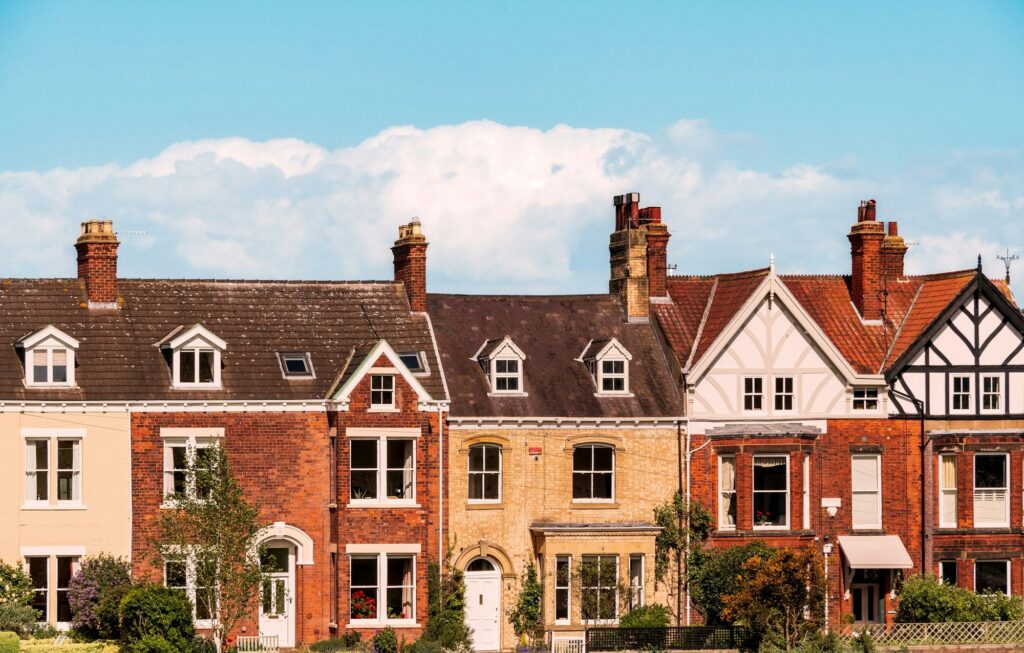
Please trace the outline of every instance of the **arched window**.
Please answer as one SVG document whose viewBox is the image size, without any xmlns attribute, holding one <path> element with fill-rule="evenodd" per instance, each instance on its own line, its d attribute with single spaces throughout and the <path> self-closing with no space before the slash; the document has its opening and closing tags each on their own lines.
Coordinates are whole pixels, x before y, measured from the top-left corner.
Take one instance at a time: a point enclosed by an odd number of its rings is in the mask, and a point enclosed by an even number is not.
<svg viewBox="0 0 1024 653">
<path fill-rule="evenodd" d="M 491 572 L 495 571 L 494 564 L 489 560 L 485 558 L 477 558 L 469 563 L 466 568 L 466 572 Z"/>
<path fill-rule="evenodd" d="M 502 450 L 500 445 L 494 444 L 478 444 L 470 447 L 468 457 L 468 499 L 472 502 L 499 502 L 501 498 L 501 468 Z"/>
<path fill-rule="evenodd" d="M 573 451 L 573 501 L 612 501 L 614 497 L 614 449 L 610 446 L 602 444 L 588 444 L 575 447 Z"/>
</svg>

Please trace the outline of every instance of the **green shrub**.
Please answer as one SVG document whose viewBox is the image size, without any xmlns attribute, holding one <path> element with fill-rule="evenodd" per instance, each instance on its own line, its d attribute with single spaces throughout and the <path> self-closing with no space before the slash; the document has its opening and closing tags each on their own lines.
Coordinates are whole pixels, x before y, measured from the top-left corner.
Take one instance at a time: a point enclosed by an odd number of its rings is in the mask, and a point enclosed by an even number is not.
<svg viewBox="0 0 1024 653">
<path fill-rule="evenodd" d="M 192 604 L 182 592 L 155 585 L 136 587 L 126 594 L 120 605 L 120 624 L 123 642 L 134 652 L 134 646 L 150 635 L 165 640 L 178 651 L 183 651 L 192 645 L 195 634 L 192 618 Z M 156 647 L 161 646 L 160 642 L 148 642 L 147 646 Z M 147 650 L 157 652 L 157 648 Z"/>
<path fill-rule="evenodd" d="M 19 649 L 19 638 L 17 634 L 13 632 L 0 632 L 0 653 L 18 653 Z"/>
<path fill-rule="evenodd" d="M 30 606 L 12 603 L 2 603 L 0 606 L 0 631 L 12 631 L 26 637 L 35 629 L 39 616 L 38 611 Z"/>
<path fill-rule="evenodd" d="M 542 630 L 542 607 L 543 587 L 538 579 L 536 567 L 531 559 L 524 571 L 520 584 L 520 588 L 515 606 L 509 615 L 509 620 L 517 637 L 521 639 L 525 637 L 537 639 Z"/>
<path fill-rule="evenodd" d="M 376 634 L 373 638 L 373 643 L 376 653 L 398 653 L 398 643 L 395 631 L 392 627 L 387 627 Z"/>
<path fill-rule="evenodd" d="M 8 564 L 0 561 L 0 605 L 7 604 L 25 605 L 31 601 L 33 594 L 31 579 L 21 566 Z"/>
<path fill-rule="evenodd" d="M 979 595 L 965 589 L 943 583 L 931 575 L 909 577 L 904 581 L 900 590 L 896 621 L 904 623 L 926 623 L 1016 620 L 1024 618 L 1024 606 L 1019 598 L 1006 596 L 1001 594 Z"/>
<path fill-rule="evenodd" d="M 127 559 L 106 554 L 101 554 L 83 559 L 79 569 L 71 579 L 69 586 L 68 598 L 72 613 L 72 623 L 75 629 L 88 637 L 110 639 L 120 638 L 119 615 L 119 605 L 124 596 L 132 587 L 131 564 Z"/>
<path fill-rule="evenodd" d="M 421 638 L 407 647 L 403 653 L 445 653 L 445 649 L 438 642 Z"/>
<path fill-rule="evenodd" d="M 465 588 L 462 571 L 449 567 L 446 568 L 446 573 L 442 574 L 440 565 L 432 561 L 428 566 L 428 619 L 422 638 L 431 641 L 437 641 L 445 650 L 455 650 L 470 647 L 470 631 L 465 622 Z"/>
<path fill-rule="evenodd" d="M 637 607 L 631 610 L 622 617 L 619 624 L 620 627 L 639 628 L 652 627 L 663 628 L 669 625 L 671 617 L 668 607 L 661 604 L 656 603 Z"/>
<path fill-rule="evenodd" d="M 723 607 L 722 596 L 733 594 L 739 589 L 742 565 L 755 555 L 765 558 L 774 557 L 775 550 L 760 542 L 753 542 L 748 544 L 719 549 L 703 550 L 696 551 L 689 561 L 689 580 L 692 599 L 708 625 L 717 625 L 725 623 L 721 615 Z"/>
</svg>

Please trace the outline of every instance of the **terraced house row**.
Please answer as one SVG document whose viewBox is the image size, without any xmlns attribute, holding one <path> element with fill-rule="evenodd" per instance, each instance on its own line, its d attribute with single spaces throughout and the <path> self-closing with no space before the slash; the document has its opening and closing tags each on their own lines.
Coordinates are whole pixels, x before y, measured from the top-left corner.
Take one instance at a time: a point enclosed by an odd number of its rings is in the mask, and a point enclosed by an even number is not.
<svg viewBox="0 0 1024 653">
<path fill-rule="evenodd" d="M 466 577 L 467 613 L 477 651 L 511 650 L 517 642 L 507 619 L 526 566 L 534 562 L 544 585 L 544 623 L 547 630 L 576 630 L 586 623 L 613 623 L 632 606 L 653 602 L 669 604 L 682 623 L 700 620 L 672 577 L 657 577 L 654 510 L 678 491 L 712 511 L 714 547 L 759 540 L 783 547 L 815 543 L 829 556 L 829 620 L 891 621 L 896 578 L 925 570 L 966 588 L 1024 594 L 1024 321 L 1006 282 L 987 278 L 980 267 L 920 277 L 904 274 L 905 243 L 894 222 L 879 222 L 874 201 L 862 202 L 850 231 L 850 274 L 789 276 L 767 268 L 701 276 L 667 274 L 669 232 L 658 207 L 641 208 L 636 193 L 615 197 L 608 292 L 589 295 L 509 296 L 428 294 L 426 240 L 416 219 L 399 227 L 393 281 L 311 282 L 124 279 L 117 276 L 117 238 L 109 221 L 86 221 L 77 242 L 78 278 L 3 279 L 0 289 L 0 559 L 21 561 L 34 581 L 37 608 L 54 624 L 68 622 L 67 583 L 81 558 L 101 551 L 133 557 L 136 573 L 196 595 L 188 559 L 158 570 L 144 553 L 168 494 L 189 490 L 185 468 L 214 442 L 223 446 L 248 495 L 259 501 L 265 526 L 260 538 L 280 564 L 245 632 L 277 636 L 283 646 L 309 643 L 348 630 L 373 631 L 390 625 L 411 641 L 425 625 L 427 561 L 448 558 Z"/>
</svg>

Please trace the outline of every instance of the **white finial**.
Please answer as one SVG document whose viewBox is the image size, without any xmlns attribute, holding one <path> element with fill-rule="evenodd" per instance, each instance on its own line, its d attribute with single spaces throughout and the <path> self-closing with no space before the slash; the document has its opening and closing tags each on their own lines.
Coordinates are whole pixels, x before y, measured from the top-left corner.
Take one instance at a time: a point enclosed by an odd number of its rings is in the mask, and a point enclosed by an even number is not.
<svg viewBox="0 0 1024 653">
<path fill-rule="evenodd" d="M 773 274 L 774 272 L 775 262 L 774 257 L 774 253 L 770 254 L 770 270 Z"/>
</svg>

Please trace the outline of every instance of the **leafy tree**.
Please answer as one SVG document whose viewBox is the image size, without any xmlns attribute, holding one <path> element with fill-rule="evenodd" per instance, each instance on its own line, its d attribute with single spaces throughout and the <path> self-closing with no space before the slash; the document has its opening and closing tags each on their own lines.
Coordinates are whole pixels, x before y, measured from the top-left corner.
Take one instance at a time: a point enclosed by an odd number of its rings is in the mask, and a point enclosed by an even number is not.
<svg viewBox="0 0 1024 653">
<path fill-rule="evenodd" d="M 219 445 L 193 452 L 186 473 L 186 492 L 173 495 L 167 501 L 172 509 L 162 511 L 152 543 L 153 555 L 161 565 L 169 561 L 180 561 L 187 557 L 194 569 L 197 610 L 209 614 L 215 643 L 223 648 L 228 636 L 242 620 L 251 616 L 256 608 L 262 581 L 261 556 L 263 549 L 257 546 L 256 537 L 260 527 L 258 506 L 248 501 L 232 470 L 226 454 Z"/>
<path fill-rule="evenodd" d="M 8 564 L 0 560 L 0 605 L 10 604 L 17 605 L 25 605 L 29 604 L 33 596 L 32 584 L 29 576 L 20 566 Z"/>
<path fill-rule="evenodd" d="M 440 564 L 430 561 L 427 572 L 428 586 L 428 618 L 422 639 L 428 642 L 438 642 L 445 650 L 454 650 L 470 646 L 470 631 L 465 622 L 465 588 L 462 572 L 452 567 L 446 562 L 443 575 Z"/>
<path fill-rule="evenodd" d="M 768 558 L 774 555 L 775 550 L 760 542 L 755 541 L 748 544 L 718 549 L 698 549 L 691 556 L 688 567 L 690 598 L 710 626 L 727 623 L 721 614 L 724 608 L 722 597 L 736 592 L 740 588 L 742 566 L 750 559 L 756 556 Z"/>
<path fill-rule="evenodd" d="M 771 557 L 753 556 L 741 566 L 740 583 L 736 591 L 723 597 L 723 618 L 746 627 L 761 637 L 778 637 L 786 650 L 793 649 L 805 636 L 823 626 L 826 588 L 821 554 L 812 544 L 800 549 L 788 548 L 780 549 Z"/>
<path fill-rule="evenodd" d="M 535 565 L 531 559 L 523 574 L 515 607 L 509 615 L 510 622 L 517 637 L 523 639 L 528 637 L 535 641 L 542 637 L 542 631 L 543 587 L 538 578 Z"/>
<path fill-rule="evenodd" d="M 980 595 L 965 589 L 943 583 L 932 575 L 918 575 L 905 579 L 899 591 L 899 600 L 896 617 L 896 622 L 913 623 L 969 622 L 1000 620 L 1018 620 L 1024 618 L 1024 605 L 1019 597 L 1008 597 L 1000 593 Z"/>
<path fill-rule="evenodd" d="M 79 569 L 72 578 L 69 584 L 68 598 L 72 613 L 72 623 L 78 631 L 88 636 L 109 639 L 116 639 L 120 638 L 119 608 L 122 598 L 132 588 L 131 565 L 127 559 L 106 554 L 100 554 L 82 560 Z"/>
</svg>

